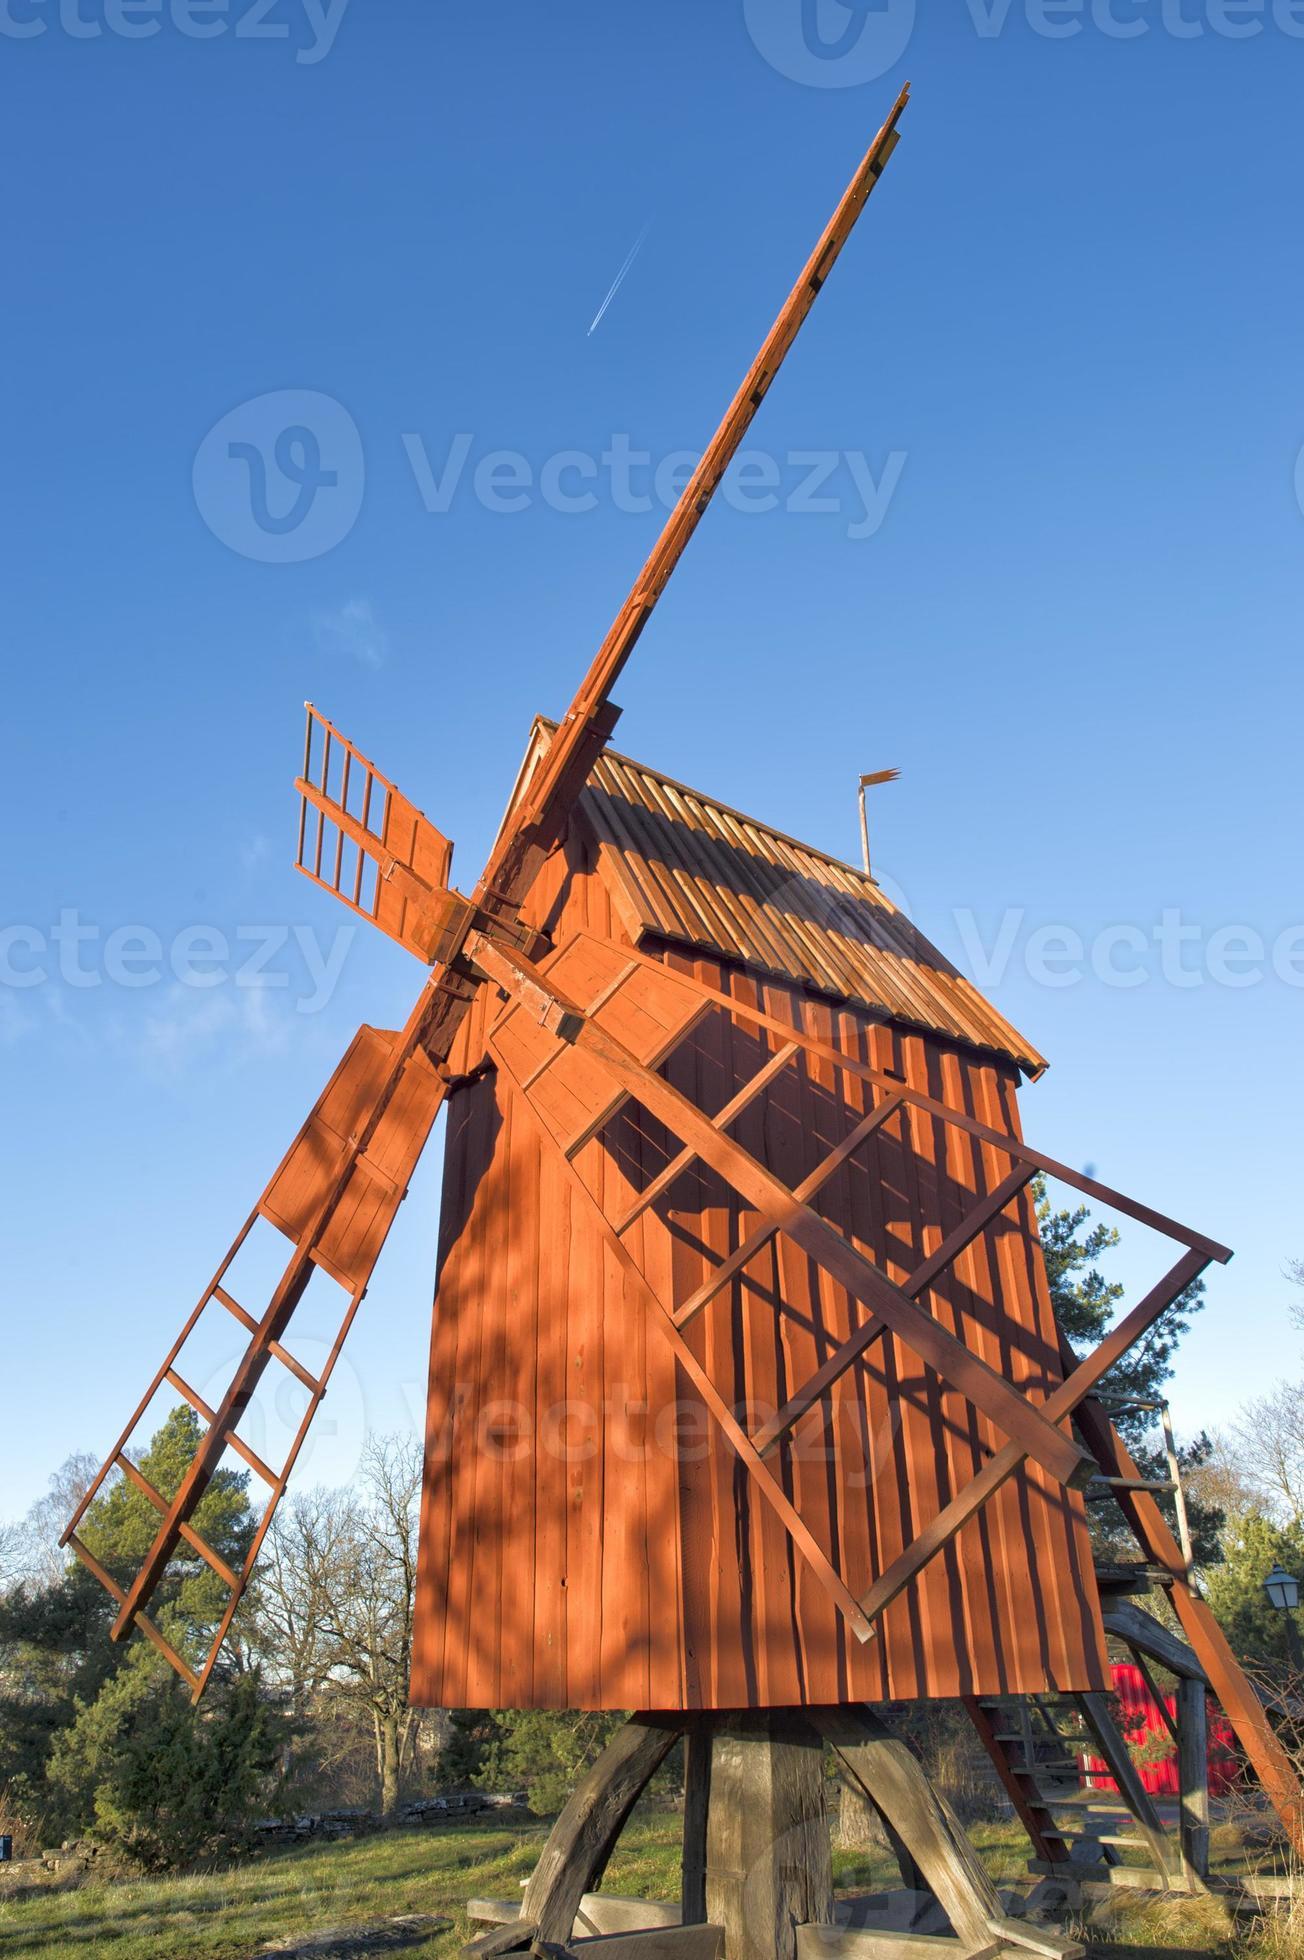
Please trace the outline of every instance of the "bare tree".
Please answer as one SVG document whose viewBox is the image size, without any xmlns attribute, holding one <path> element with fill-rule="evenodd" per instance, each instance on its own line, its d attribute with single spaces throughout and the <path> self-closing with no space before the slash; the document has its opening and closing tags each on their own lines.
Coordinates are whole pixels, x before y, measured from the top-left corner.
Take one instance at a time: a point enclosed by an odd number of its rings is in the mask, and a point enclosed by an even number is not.
<svg viewBox="0 0 1304 1960">
<path fill-rule="evenodd" d="M 11 1585 L 22 1581 L 39 1589 L 57 1584 L 67 1570 L 68 1554 L 59 1546 L 59 1537 L 99 1467 L 96 1458 L 86 1453 L 69 1455 L 61 1467 L 50 1476 L 46 1493 L 34 1502 L 20 1522 L 0 1527 L 0 1583 Z"/>
<path fill-rule="evenodd" d="M 414 1437 L 371 1438 L 364 1452 L 358 1484 L 350 1490 L 311 1492 L 282 1510 L 271 1529 L 255 1612 L 255 1639 L 273 1672 L 282 1678 L 297 1713 L 313 1710 L 334 1718 L 349 1712 L 365 1721 L 371 1733 L 382 1817 L 391 1821 L 398 1810 L 402 1776 L 412 1762 L 420 1715 L 409 1706 L 410 1657 L 415 1599 L 417 1521 L 423 1462 L 421 1447 Z"/>
<path fill-rule="evenodd" d="M 1245 1406 L 1233 1432 L 1236 1460 L 1271 1513 L 1294 1522 L 1304 1521 L 1304 1382 L 1284 1383 L 1278 1390 Z"/>
<path fill-rule="evenodd" d="M 1275 1392 L 1246 1404 L 1229 1438 L 1232 1462 L 1251 1488 L 1255 1497 L 1276 1517 L 1297 1523 L 1304 1520 L 1304 1381 L 1284 1382 Z M 1294 1260 L 1286 1267 L 1286 1276 L 1294 1286 L 1304 1289 L 1304 1260 Z M 1291 1305 L 1291 1319 L 1304 1329 L 1304 1300 Z"/>
</svg>

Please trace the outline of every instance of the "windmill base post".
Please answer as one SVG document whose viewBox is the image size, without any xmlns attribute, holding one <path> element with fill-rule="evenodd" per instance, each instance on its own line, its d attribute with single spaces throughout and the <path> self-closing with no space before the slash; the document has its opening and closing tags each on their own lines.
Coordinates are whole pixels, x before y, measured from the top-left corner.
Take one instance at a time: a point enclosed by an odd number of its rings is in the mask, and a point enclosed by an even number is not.
<svg viewBox="0 0 1304 1960">
<path fill-rule="evenodd" d="M 796 1715 L 765 1713 L 718 1728 L 712 1733 L 706 1841 L 706 1920 L 723 1928 L 725 1960 L 796 1960 L 798 1927 L 832 1928 L 834 1912 L 827 1792 L 823 1775 L 823 1740 L 809 1722 Z"/>
<path fill-rule="evenodd" d="M 909 1749 L 867 1708 L 776 1710 L 733 1715 L 640 1715 L 619 1731 L 559 1817 L 521 1902 L 474 1902 L 470 1915 L 497 1924 L 464 1950 L 485 1960 L 515 1954 L 581 1960 L 593 1940 L 603 1941 L 593 1960 L 993 1960 L 999 1955 L 1078 1960 L 1083 1947 L 1045 1929 L 1010 1919 L 967 1837 Z M 687 1743 L 682 1893 L 677 1907 L 624 1898 L 597 1889 L 625 1821 L 679 1738 Z M 883 1818 L 906 1880 L 907 1891 L 837 1902 L 833 1893 L 826 1745 Z"/>
</svg>

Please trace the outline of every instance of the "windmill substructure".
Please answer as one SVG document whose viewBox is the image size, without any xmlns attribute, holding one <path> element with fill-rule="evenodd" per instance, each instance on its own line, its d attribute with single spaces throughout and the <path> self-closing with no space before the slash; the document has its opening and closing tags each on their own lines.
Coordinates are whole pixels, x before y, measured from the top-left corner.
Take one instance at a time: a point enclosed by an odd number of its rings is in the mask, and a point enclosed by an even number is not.
<svg viewBox="0 0 1304 1960">
<path fill-rule="evenodd" d="M 918 1935 L 833 1905 L 821 1764 L 825 1742 L 890 1824 L 909 1882 L 931 1890 L 950 1953 L 1072 1947 L 1008 1919 L 965 1838 L 872 1705 L 962 1696 L 1046 1870 L 1082 1876 L 1026 1711 L 1076 1707 L 1135 1799 L 1107 1712 L 1106 1626 L 1120 1623 L 1091 1558 L 1083 1492 L 1119 1502 L 1143 1553 L 1134 1573 L 1167 1586 L 1195 1677 L 1215 1689 L 1272 1801 L 1298 1836 L 1299 1794 L 1286 1758 L 1198 1592 L 1161 1512 L 1093 1392 L 1108 1370 L 1225 1248 L 1047 1157 L 1022 1141 L 1016 1088 L 1043 1060 L 861 873 L 611 750 L 614 685 L 898 142 L 904 92 L 845 194 L 563 719 L 537 723 L 498 838 L 470 897 L 451 886 L 451 843 L 328 720 L 308 708 L 297 867 L 431 968 L 403 1029 L 362 1027 L 267 1185 L 69 1526 L 65 1540 L 116 1599 L 115 1639 L 139 1627 L 200 1698 L 210 1680 L 270 1522 L 437 1114 L 449 1106 L 413 1662 L 413 1699 L 435 1706 L 637 1709 L 561 1818 L 532 1882 L 478 1951 L 553 1951 L 630 1929 L 631 1951 L 760 1960 L 824 1953 L 918 1954 Z M 1029 1186 L 1044 1172 L 1174 1241 L 1176 1262 L 1087 1359 L 1074 1357 L 1054 1321 Z M 594 1891 L 632 1805 L 681 1736 L 688 1747 L 683 1901 L 670 1916 Z M 158 1533 L 134 1577 L 110 1574 L 77 1534 L 86 1507 L 115 1472 L 141 1486 L 159 1511 Z M 171 1562 L 200 1558 L 225 1582 L 229 1602 L 205 1655 L 180 1653 L 146 1611 Z M 232 1570 L 191 1522 L 223 1460 L 238 1460 L 268 1487 L 268 1502 L 243 1569 Z M 204 1426 L 195 1460 L 174 1495 L 153 1491 L 126 1451 L 142 1414 L 164 1389 L 191 1405 Z M 286 1461 L 267 1464 L 240 1425 L 269 1369 L 295 1377 L 308 1403 Z M 248 1343 L 215 1405 L 188 1378 L 186 1348 L 205 1316 L 229 1316 Z M 287 1340 L 297 1306 L 321 1275 L 339 1289 L 339 1337 L 314 1373 Z M 282 1234 L 285 1266 L 265 1297 L 241 1297 L 230 1275 L 255 1226 Z M 1162 1884 L 1202 1878 L 1189 1831 L 1174 1853 L 1132 1801 Z M 1118 1863 L 1099 1832 L 1090 1859 Z M 1130 1637 L 1155 1644 L 1131 1606 Z"/>
</svg>

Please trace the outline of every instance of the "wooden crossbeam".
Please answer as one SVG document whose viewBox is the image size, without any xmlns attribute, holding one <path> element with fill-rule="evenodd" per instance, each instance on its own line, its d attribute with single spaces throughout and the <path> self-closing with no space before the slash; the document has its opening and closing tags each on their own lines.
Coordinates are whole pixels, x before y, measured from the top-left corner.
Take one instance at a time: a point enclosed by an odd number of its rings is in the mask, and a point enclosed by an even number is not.
<svg viewBox="0 0 1304 1960">
<path fill-rule="evenodd" d="M 239 1582 L 235 1573 L 223 1558 L 187 1522 L 180 1525 L 180 1536 L 209 1566 L 229 1588 L 237 1587 Z M 154 1487 L 130 1458 L 120 1452 L 117 1461 L 118 1465 L 130 1481 L 161 1515 L 167 1516 L 168 1503 L 161 1493 Z"/>
<path fill-rule="evenodd" d="M 172 1667 L 187 1683 L 196 1695 L 199 1689 L 199 1677 L 161 1632 L 155 1623 L 142 1611 L 137 1610 L 136 1621 L 141 1630 Z M 64 1541 L 109 1594 L 121 1604 L 127 1596 L 120 1585 L 90 1551 L 74 1530 L 70 1532 Z"/>
<path fill-rule="evenodd" d="M 477 933 L 467 940 L 467 959 L 511 995 L 520 995 L 526 986 L 551 992 L 559 1007 L 579 1017 L 575 1044 L 706 1162 L 764 1216 L 788 1214 L 783 1231 L 855 1298 L 872 1307 L 922 1362 L 978 1408 L 1062 1484 L 1074 1487 L 1092 1473 L 1092 1459 L 993 1369 L 898 1288 L 831 1225 L 739 1145 L 721 1134 L 694 1104 L 649 1069 L 549 982 L 548 977 L 517 951 Z"/>
<path fill-rule="evenodd" d="M 763 1216 L 743 1241 L 675 1312 L 676 1325 L 686 1327 L 721 1289 L 746 1267 L 769 1240 L 785 1230 L 797 1211 L 805 1207 L 869 1136 L 882 1127 L 898 1112 L 900 1099 L 893 1096 L 866 1114 L 850 1133 L 791 1193 L 788 1202 L 780 1209 Z"/>
<path fill-rule="evenodd" d="M 735 1095 L 711 1120 L 717 1129 L 726 1130 L 757 1098 L 799 1052 L 797 1045 L 791 1042 L 784 1045 Z M 638 1219 L 669 1190 L 683 1173 L 696 1159 L 696 1152 L 688 1147 L 682 1149 L 638 1196 L 630 1208 L 612 1228 L 622 1237 Z"/>
<path fill-rule="evenodd" d="M 1020 1166 L 975 1205 L 943 1242 L 905 1281 L 901 1290 L 908 1297 L 916 1300 L 1013 1200 L 1036 1173 L 1028 1166 Z M 873 1316 L 851 1335 L 763 1429 L 756 1434 L 756 1446 L 763 1455 L 768 1453 L 867 1350 L 886 1330 L 882 1320 Z"/>
<path fill-rule="evenodd" d="M 677 971 L 675 978 L 739 1022 L 774 1033 L 799 1046 L 806 1053 L 846 1075 L 890 1093 L 898 1093 L 910 1105 L 1050 1177 L 1068 1185 L 1094 1200 L 1181 1244 L 1205 1252 L 1207 1260 L 1226 1265 L 1233 1256 L 1229 1248 L 1028 1145 L 1023 1139 L 994 1129 L 962 1111 L 940 1101 L 778 1017 L 743 1002 L 691 974 Z M 664 971 L 661 961 L 636 951 L 634 957 L 653 970 Z"/>
<path fill-rule="evenodd" d="M 1014 1441 L 999 1450 L 879 1577 L 861 1603 L 870 1619 L 877 1619 L 910 1582 L 1027 1460 L 1027 1453 Z M 1209 1262 L 1202 1253 L 1192 1251 L 1183 1255 L 1160 1283 L 1110 1333 L 1091 1355 L 1079 1363 L 1069 1350 L 1072 1367 L 1067 1379 L 1042 1403 L 1042 1413 L 1049 1421 L 1061 1421 L 1072 1415 L 1104 1374 L 1144 1335 L 1164 1311 L 1197 1279 Z"/>
</svg>

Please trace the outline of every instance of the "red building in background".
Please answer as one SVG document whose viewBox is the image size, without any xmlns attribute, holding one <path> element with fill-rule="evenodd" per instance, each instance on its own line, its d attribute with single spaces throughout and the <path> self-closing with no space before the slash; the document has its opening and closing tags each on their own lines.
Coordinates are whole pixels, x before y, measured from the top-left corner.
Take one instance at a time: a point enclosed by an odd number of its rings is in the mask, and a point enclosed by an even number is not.
<svg viewBox="0 0 1304 1960">
<path fill-rule="evenodd" d="M 1112 1663 L 1113 1689 L 1121 1706 L 1121 1725 L 1126 1740 L 1135 1749 L 1158 1738 L 1168 1745 L 1163 1754 L 1148 1750 L 1149 1759 L 1137 1765 L 1145 1788 L 1153 1795 L 1177 1797 L 1180 1793 L 1177 1752 L 1167 1723 L 1139 1668 L 1133 1663 Z M 1221 1795 L 1235 1783 L 1238 1770 L 1233 1732 L 1221 1709 L 1210 1697 L 1209 1716 L 1209 1794 Z M 1081 1760 L 1090 1787 L 1104 1791 L 1116 1791 L 1117 1785 L 1102 1760 L 1085 1754 Z M 1176 1697 L 1168 1694 L 1164 1697 L 1169 1715 L 1176 1719 Z"/>
</svg>

